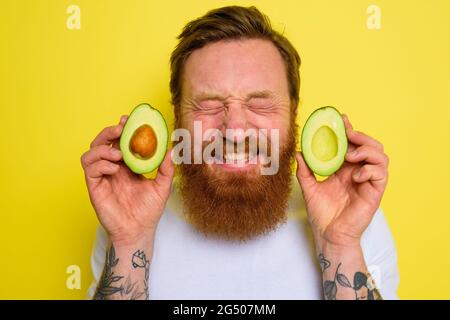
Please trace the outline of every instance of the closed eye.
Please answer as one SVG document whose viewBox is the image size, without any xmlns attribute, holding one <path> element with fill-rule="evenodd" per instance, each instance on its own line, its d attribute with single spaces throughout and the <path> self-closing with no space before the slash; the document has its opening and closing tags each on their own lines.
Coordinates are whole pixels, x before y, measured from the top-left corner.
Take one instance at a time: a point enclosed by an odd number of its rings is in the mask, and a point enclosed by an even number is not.
<svg viewBox="0 0 450 320">
<path fill-rule="evenodd" d="M 199 102 L 196 106 L 197 111 L 210 114 L 217 113 L 223 111 L 225 106 L 223 102 L 223 101 L 212 99 L 210 100 L 204 100 Z"/>
<path fill-rule="evenodd" d="M 273 112 L 276 108 L 275 104 L 274 104 L 272 99 L 266 98 L 251 98 L 246 104 L 248 109 L 250 110 L 258 113 Z"/>
</svg>

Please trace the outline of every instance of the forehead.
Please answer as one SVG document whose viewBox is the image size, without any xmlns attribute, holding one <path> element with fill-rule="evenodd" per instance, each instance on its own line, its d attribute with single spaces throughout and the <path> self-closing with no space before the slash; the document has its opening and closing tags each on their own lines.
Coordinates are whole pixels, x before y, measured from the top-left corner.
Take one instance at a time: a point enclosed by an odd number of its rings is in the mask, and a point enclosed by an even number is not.
<svg viewBox="0 0 450 320">
<path fill-rule="evenodd" d="M 256 91 L 263 91 L 268 90 L 280 95 L 288 95 L 288 89 L 285 65 L 281 55 L 278 50 L 270 41 L 258 39 L 246 39 L 244 40 L 232 40 L 216 42 L 194 51 L 187 60 L 184 68 L 183 79 L 183 91 L 187 94 L 195 94 L 199 92 L 209 92 L 227 95 L 233 94 L 244 95 L 249 92 Z"/>
</svg>

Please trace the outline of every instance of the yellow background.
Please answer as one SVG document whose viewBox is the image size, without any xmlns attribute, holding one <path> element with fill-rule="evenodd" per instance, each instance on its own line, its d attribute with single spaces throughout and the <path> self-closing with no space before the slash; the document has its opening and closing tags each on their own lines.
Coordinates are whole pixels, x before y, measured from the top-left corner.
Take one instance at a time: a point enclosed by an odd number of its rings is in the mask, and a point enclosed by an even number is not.
<svg viewBox="0 0 450 320">
<path fill-rule="evenodd" d="M 271 17 L 274 27 L 285 32 L 300 52 L 303 60 L 300 117 L 301 124 L 315 107 L 332 104 L 348 114 L 355 127 L 382 141 L 391 160 L 389 184 L 382 203 L 397 242 L 401 277 L 400 298 L 450 298 L 450 231 L 449 189 L 450 125 L 450 1 L 387 1 L 383 0 L 309 1 L 123 1 L 101 0 L 1 1 L 0 16 L 1 49 L 0 54 L 0 122 L 0 214 L 0 298 L 40 298 L 83 299 L 92 277 L 89 262 L 97 220 L 89 202 L 79 158 L 99 130 L 118 121 L 121 114 L 127 113 L 140 102 L 148 102 L 160 108 L 171 126 L 173 122 L 168 86 L 169 76 L 168 60 L 177 35 L 185 23 L 214 7 L 231 4 L 256 5 Z M 73 264 L 81 266 L 82 284 L 81 290 L 67 290 L 66 285 L 66 267 Z M 373 3 L 382 8 L 381 30 L 368 30 L 366 8 Z M 81 8 L 81 30 L 69 30 L 66 26 L 67 8 L 72 3 Z"/>
</svg>

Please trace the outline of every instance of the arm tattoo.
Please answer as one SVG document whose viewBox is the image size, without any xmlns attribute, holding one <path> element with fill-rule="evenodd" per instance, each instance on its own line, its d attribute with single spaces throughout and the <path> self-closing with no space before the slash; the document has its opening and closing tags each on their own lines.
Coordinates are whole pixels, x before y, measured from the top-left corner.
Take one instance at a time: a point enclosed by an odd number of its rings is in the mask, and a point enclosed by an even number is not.
<svg viewBox="0 0 450 320">
<path fill-rule="evenodd" d="M 149 266 L 150 264 L 148 259 L 147 261 L 144 251 L 140 250 L 138 250 L 133 254 L 132 259 L 132 264 L 133 268 L 143 268 L 145 273 L 144 276 L 144 291 L 146 299 L 147 301 L 149 297 L 148 294 L 148 284 L 149 270 Z"/>
<path fill-rule="evenodd" d="M 119 258 L 116 258 L 115 248 L 112 244 L 107 253 L 106 258 L 105 266 L 94 297 L 95 300 L 106 300 L 119 293 L 121 299 L 128 299 L 135 300 L 144 298 L 149 300 L 148 287 L 149 268 L 150 264 L 148 259 L 147 261 L 144 251 L 138 250 L 132 255 L 131 262 L 132 269 L 143 268 L 144 272 L 144 281 L 142 290 L 139 289 L 138 281 L 133 281 L 129 274 L 124 281 L 123 280 L 124 276 L 116 275 L 113 270 L 119 264 Z"/>
<path fill-rule="evenodd" d="M 382 300 L 381 295 L 376 287 L 374 280 L 369 273 L 366 274 L 362 272 L 356 272 L 353 277 L 353 286 L 345 274 L 339 272 L 339 268 L 341 267 L 341 263 L 339 263 L 334 274 L 334 279 L 330 280 L 324 280 L 323 287 L 324 296 L 326 300 L 336 300 L 337 291 L 339 286 L 352 289 L 355 293 L 355 300 Z M 323 272 L 332 265 L 330 261 L 325 258 L 323 254 L 319 254 L 319 263 Z"/>
<path fill-rule="evenodd" d="M 103 300 L 109 296 L 121 291 L 121 287 L 117 287 L 117 283 L 124 277 L 122 276 L 115 275 L 112 269 L 118 264 L 119 260 L 115 255 L 115 250 L 113 245 L 111 247 L 107 254 L 105 265 L 101 279 L 97 288 L 96 295 L 95 293 L 94 299 Z"/>
</svg>

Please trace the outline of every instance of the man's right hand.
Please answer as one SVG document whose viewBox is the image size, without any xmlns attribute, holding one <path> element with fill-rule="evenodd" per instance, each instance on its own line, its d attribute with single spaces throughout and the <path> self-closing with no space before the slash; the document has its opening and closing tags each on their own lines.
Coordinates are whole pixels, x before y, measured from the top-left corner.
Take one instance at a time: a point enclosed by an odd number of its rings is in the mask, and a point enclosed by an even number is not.
<svg viewBox="0 0 450 320">
<path fill-rule="evenodd" d="M 81 158 L 90 199 L 100 222 L 107 232 L 111 241 L 115 246 L 119 245 L 128 246 L 153 237 L 158 222 L 162 214 L 169 195 L 174 172 L 174 167 L 170 158 L 170 149 L 166 154 L 165 158 L 160 167 L 155 180 L 150 180 L 141 175 L 135 174 L 123 163 L 118 141 L 128 116 L 122 116 L 119 125 L 108 127 L 102 130 L 92 142 L 89 149 Z"/>
</svg>

